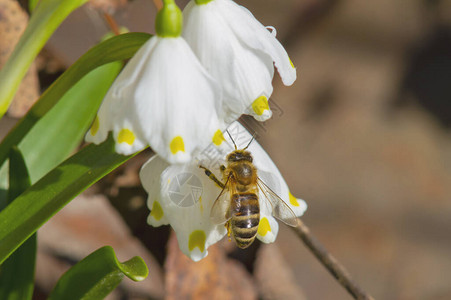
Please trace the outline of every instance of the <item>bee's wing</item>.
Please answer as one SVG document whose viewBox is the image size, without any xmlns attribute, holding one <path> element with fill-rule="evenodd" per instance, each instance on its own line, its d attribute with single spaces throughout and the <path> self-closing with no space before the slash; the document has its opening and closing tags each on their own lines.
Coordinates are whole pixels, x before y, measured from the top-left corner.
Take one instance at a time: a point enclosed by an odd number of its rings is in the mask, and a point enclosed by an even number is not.
<svg viewBox="0 0 451 300">
<path fill-rule="evenodd" d="M 295 227 L 297 226 L 297 218 L 295 214 L 289 206 L 276 194 L 259 178 L 257 178 L 257 182 L 259 190 L 261 191 L 265 199 L 269 201 L 272 207 L 272 212 L 273 216 L 290 226 Z"/>
<path fill-rule="evenodd" d="M 230 213 L 231 193 L 231 189 L 233 189 L 233 185 L 231 177 L 233 175 L 229 175 L 223 189 L 215 201 L 211 209 L 210 216 L 211 221 L 215 224 L 223 224 L 231 219 Z"/>
</svg>

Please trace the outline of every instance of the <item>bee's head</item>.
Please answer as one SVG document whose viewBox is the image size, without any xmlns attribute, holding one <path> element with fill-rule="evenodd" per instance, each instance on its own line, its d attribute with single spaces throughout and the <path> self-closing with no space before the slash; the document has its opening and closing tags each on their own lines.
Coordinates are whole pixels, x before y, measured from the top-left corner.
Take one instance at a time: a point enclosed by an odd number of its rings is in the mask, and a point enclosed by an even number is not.
<svg viewBox="0 0 451 300">
<path fill-rule="evenodd" d="M 252 163 L 253 159 L 251 154 L 249 151 L 241 150 L 236 150 L 227 155 L 227 161 L 229 162 L 248 161 Z"/>
</svg>

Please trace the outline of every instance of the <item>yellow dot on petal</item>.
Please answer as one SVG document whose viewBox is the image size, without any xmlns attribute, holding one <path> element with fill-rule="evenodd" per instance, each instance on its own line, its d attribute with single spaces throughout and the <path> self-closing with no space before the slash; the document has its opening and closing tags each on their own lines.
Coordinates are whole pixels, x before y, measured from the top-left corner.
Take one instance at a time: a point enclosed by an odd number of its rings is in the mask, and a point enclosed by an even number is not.
<svg viewBox="0 0 451 300">
<path fill-rule="evenodd" d="M 119 132 L 117 140 L 119 144 L 120 143 L 126 143 L 130 145 L 132 145 L 135 139 L 135 135 L 134 134 L 131 130 L 127 129 L 123 129 Z"/>
<path fill-rule="evenodd" d="M 261 115 L 267 110 L 269 110 L 268 100 L 266 96 L 261 96 L 255 100 L 252 104 L 252 108 L 255 113 L 260 116 Z"/>
<path fill-rule="evenodd" d="M 291 205 L 296 206 L 300 206 L 298 202 L 297 198 L 292 195 L 290 191 L 289 194 L 289 200 Z"/>
<path fill-rule="evenodd" d="M 171 141 L 170 145 L 170 149 L 173 155 L 180 151 L 185 152 L 184 143 L 184 142 L 181 136 L 177 136 Z"/>
<path fill-rule="evenodd" d="M 225 140 L 225 139 L 221 131 L 221 130 L 218 129 L 214 135 L 212 140 L 213 142 L 216 146 L 220 146 Z"/>
<path fill-rule="evenodd" d="M 164 213 L 162 208 L 159 202 L 155 201 L 153 204 L 150 215 L 156 220 L 158 221 L 163 217 Z"/>
<path fill-rule="evenodd" d="M 296 68 L 295 67 L 291 59 L 289 57 L 289 61 L 292 67 L 292 68 Z"/>
<path fill-rule="evenodd" d="M 265 217 L 263 217 L 260 221 L 258 229 L 258 234 L 261 236 L 265 236 L 269 231 L 270 233 L 271 229 L 268 219 Z"/>
<path fill-rule="evenodd" d="M 90 132 L 92 136 L 95 136 L 99 129 L 100 123 L 99 125 L 99 120 L 98 116 L 96 116 L 91 127 Z"/>
<path fill-rule="evenodd" d="M 205 232 L 201 230 L 196 230 L 192 232 L 189 237 L 189 250 L 193 252 L 194 248 L 198 247 L 201 252 L 204 252 L 205 248 L 206 236 Z"/>
</svg>

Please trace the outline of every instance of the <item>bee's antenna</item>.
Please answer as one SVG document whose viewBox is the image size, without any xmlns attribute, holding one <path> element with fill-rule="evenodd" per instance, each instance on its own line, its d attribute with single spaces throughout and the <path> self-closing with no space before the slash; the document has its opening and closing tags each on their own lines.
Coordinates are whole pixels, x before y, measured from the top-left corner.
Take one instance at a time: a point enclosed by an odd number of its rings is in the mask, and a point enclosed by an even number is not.
<svg viewBox="0 0 451 300">
<path fill-rule="evenodd" d="M 235 148 L 236 151 L 237 149 L 237 147 L 231 135 L 227 129 L 226 131 L 233 143 Z"/>
<path fill-rule="evenodd" d="M 248 144 L 243 150 L 246 150 L 250 145 L 255 138 L 256 133 L 254 133 L 249 143 Z"/>
</svg>

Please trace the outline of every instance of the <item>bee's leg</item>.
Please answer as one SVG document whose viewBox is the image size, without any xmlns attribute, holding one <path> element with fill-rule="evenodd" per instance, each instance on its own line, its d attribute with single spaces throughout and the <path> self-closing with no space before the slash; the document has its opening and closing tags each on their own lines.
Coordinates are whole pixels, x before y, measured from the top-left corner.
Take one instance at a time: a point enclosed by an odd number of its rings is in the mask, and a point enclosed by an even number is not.
<svg viewBox="0 0 451 300">
<path fill-rule="evenodd" d="M 199 164 L 199 168 L 201 168 L 205 170 L 205 174 L 212 180 L 221 188 L 223 189 L 224 188 L 224 184 L 218 180 L 214 174 L 208 169 L 207 168 L 200 165 Z"/>
<path fill-rule="evenodd" d="M 227 222 L 226 222 L 225 226 L 227 230 L 227 232 L 228 240 L 231 241 L 231 227 L 230 220 Z"/>
</svg>

